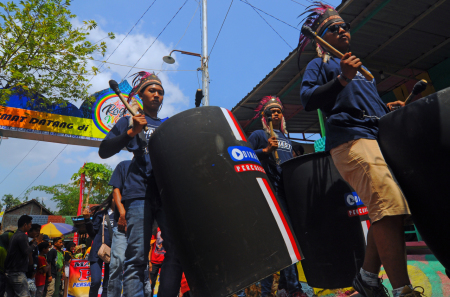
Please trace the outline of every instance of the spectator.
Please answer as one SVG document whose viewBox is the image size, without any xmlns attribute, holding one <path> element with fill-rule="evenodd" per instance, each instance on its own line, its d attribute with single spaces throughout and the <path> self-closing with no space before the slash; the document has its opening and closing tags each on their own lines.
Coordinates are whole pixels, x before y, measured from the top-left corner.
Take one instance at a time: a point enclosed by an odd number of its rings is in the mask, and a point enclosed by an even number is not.
<svg viewBox="0 0 450 297">
<path fill-rule="evenodd" d="M 35 267 L 37 266 L 38 260 L 38 256 L 39 252 L 38 251 L 38 247 L 36 246 L 31 255 L 29 266 L 29 270 L 30 272 L 34 271 Z M 37 224 L 32 224 L 31 228 L 28 232 L 28 239 L 31 245 L 31 243 L 32 239 L 37 237 L 39 234 L 41 229 L 41 225 Z M 42 242 L 37 242 L 37 244 L 40 244 Z"/>
<path fill-rule="evenodd" d="M 151 245 L 149 266 L 151 286 L 151 292 L 152 292 L 151 296 L 153 296 L 153 293 L 156 282 L 158 275 L 163 263 L 165 254 L 166 252 L 163 246 L 163 240 L 161 236 L 161 231 L 159 226 L 156 231 L 152 236 L 151 241 Z"/>
<path fill-rule="evenodd" d="M 131 161 L 123 161 L 118 164 L 113 173 L 110 180 L 109 185 L 113 186 L 113 193 L 115 205 L 114 218 L 115 224 L 118 226 L 113 228 L 113 232 L 110 268 L 110 274 L 108 288 L 108 293 L 109 297 L 120 297 L 122 293 L 123 277 L 125 254 L 126 248 L 127 248 L 126 227 L 125 209 L 122 203 L 122 194 L 127 174 Z"/>
<path fill-rule="evenodd" d="M 14 234 L 14 232 L 9 232 L 7 231 L 1 235 L 0 236 L 0 296 L 4 296 L 5 295 L 6 285 L 7 281 L 4 269 L 5 260 L 7 255 L 7 252 L 9 244 L 11 238 Z"/>
<path fill-rule="evenodd" d="M 47 273 L 50 269 L 49 270 L 50 266 L 47 264 L 47 260 L 44 256 L 48 254 L 49 248 L 49 244 L 44 241 L 38 245 L 38 249 L 39 253 L 37 265 L 37 270 L 35 278 L 36 292 L 36 297 L 42 297 L 43 295 L 46 279 Z"/>
<path fill-rule="evenodd" d="M 32 221 L 32 217 L 23 214 L 18 221 L 18 229 L 11 238 L 9 244 L 8 251 L 5 262 L 5 271 L 8 282 L 8 286 L 6 290 L 7 296 L 29 296 L 28 285 L 26 274 L 28 270 L 29 256 L 37 245 L 36 241 L 41 241 L 44 235 L 40 234 L 37 237 L 32 239 L 31 245 L 29 245 L 26 233 L 31 229 Z"/>
<path fill-rule="evenodd" d="M 92 209 L 93 215 L 93 220 L 91 222 L 89 210 L 85 209 L 83 213 L 88 234 L 93 240 L 91 249 L 88 260 L 90 261 L 91 283 L 89 293 L 89 297 L 97 297 L 100 286 L 102 283 L 102 267 L 104 263 L 104 271 L 102 297 L 107 297 L 107 292 L 109 277 L 109 263 L 105 263 L 98 257 L 98 253 L 103 241 L 106 245 L 111 246 L 112 240 L 112 230 L 111 225 L 115 226 L 116 225 L 113 219 L 114 206 L 115 206 L 112 193 L 109 197 L 98 206 Z M 104 241 L 102 238 L 104 235 Z"/>
<path fill-rule="evenodd" d="M 61 282 L 62 273 L 64 265 L 64 256 L 62 252 L 63 242 L 62 238 L 55 238 L 53 241 L 54 248 L 49 251 L 47 255 L 47 261 L 51 266 L 51 280 L 48 285 L 46 297 L 59 297 Z"/>
</svg>

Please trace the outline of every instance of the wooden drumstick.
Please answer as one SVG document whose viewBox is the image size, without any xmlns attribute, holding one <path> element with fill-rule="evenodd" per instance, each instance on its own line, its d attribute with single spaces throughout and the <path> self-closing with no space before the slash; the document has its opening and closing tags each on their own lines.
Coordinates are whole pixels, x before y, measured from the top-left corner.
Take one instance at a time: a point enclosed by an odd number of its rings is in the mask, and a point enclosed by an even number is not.
<svg viewBox="0 0 450 297">
<path fill-rule="evenodd" d="M 267 110 L 266 113 L 267 121 L 268 119 L 269 123 L 271 137 L 274 137 L 275 135 L 273 128 L 272 117 L 272 112 L 269 110 Z M 279 162 L 279 157 L 276 149 L 274 152 L 275 160 L 278 165 Z"/>
<path fill-rule="evenodd" d="M 119 87 L 118 83 L 114 80 L 110 80 L 109 83 L 110 87 L 118 96 L 129 112 L 134 116 L 138 115 L 137 114 L 132 108 L 127 101 L 123 96 L 119 88 Z M 148 126 L 144 126 L 144 130 L 146 131 L 148 130 Z"/>
<path fill-rule="evenodd" d="M 309 38 L 314 40 L 321 45 L 325 47 L 334 55 L 340 59 L 344 56 L 344 55 L 324 40 L 315 33 L 311 28 L 307 26 L 303 26 L 301 30 L 302 33 Z M 367 80 L 372 81 L 374 78 L 372 74 L 367 70 L 361 66 L 358 69 L 359 71 Z"/>
</svg>

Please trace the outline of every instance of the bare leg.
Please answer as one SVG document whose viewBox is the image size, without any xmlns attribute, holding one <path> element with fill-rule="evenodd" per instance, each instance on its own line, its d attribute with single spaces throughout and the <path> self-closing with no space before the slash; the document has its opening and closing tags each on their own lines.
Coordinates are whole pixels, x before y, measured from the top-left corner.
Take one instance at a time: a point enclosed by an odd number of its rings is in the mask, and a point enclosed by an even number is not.
<svg viewBox="0 0 450 297">
<path fill-rule="evenodd" d="M 372 225 L 371 228 L 375 242 L 379 257 L 389 278 L 391 284 L 393 288 L 398 288 L 410 284 L 410 282 L 407 271 L 407 265 L 405 255 L 406 246 L 405 245 L 403 224 L 404 216 L 386 216 Z M 373 270 L 377 261 L 373 255 L 373 247 L 366 256 L 364 264 L 367 269 L 372 269 L 367 271 L 376 273 Z M 371 260 L 367 258 L 371 256 Z"/>
<path fill-rule="evenodd" d="M 380 270 L 381 264 L 380 256 L 379 256 L 378 252 L 373 233 L 373 224 L 372 226 L 369 230 L 367 238 L 367 245 L 365 253 L 365 257 L 364 262 L 362 267 L 365 271 L 373 273 L 378 275 Z"/>
</svg>

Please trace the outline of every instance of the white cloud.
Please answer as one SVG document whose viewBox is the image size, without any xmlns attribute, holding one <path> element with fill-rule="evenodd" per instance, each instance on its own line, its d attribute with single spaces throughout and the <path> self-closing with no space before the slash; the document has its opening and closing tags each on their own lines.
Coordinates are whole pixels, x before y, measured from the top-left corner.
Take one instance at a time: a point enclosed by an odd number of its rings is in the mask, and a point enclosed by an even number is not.
<svg viewBox="0 0 450 297">
<path fill-rule="evenodd" d="M 144 71 L 153 72 L 149 69 L 161 69 L 163 56 L 168 55 L 171 50 L 171 45 L 167 45 L 157 39 L 155 43 L 155 37 L 144 33 L 140 33 L 138 28 L 135 28 L 133 32 L 121 43 L 126 34 L 115 33 L 116 39 L 104 39 L 107 45 L 108 50 L 104 57 L 100 55 L 95 55 L 94 59 L 102 61 L 106 60 L 113 51 L 117 49 L 108 61 L 109 62 L 124 65 L 132 66 L 139 60 L 138 64 L 130 72 L 128 76 L 140 71 Z M 165 90 L 164 104 L 160 116 L 162 117 L 171 116 L 187 108 L 189 103 L 188 98 L 181 90 L 178 84 L 172 81 L 168 72 L 161 72 L 155 71 L 161 80 Z M 92 93 L 108 88 L 108 80 L 113 79 L 121 81 L 129 71 L 131 67 L 120 66 L 106 63 L 101 66 L 101 72 L 92 79 L 90 83 L 93 86 L 88 90 Z M 106 37 L 108 33 L 98 26 L 88 37 L 91 42 L 96 42 Z M 164 64 L 165 69 L 174 70 L 178 68 L 178 63 L 171 65 Z M 100 62 L 96 61 L 90 61 L 88 66 L 99 66 Z M 81 26 L 81 22 L 76 19 L 73 23 L 74 26 Z M 147 49 L 154 41 L 152 46 L 141 59 L 141 57 Z M 128 81 L 131 85 L 131 78 L 126 77 Z M 75 104 L 80 107 L 81 102 Z M 120 44 L 120 47 L 116 48 Z"/>
</svg>

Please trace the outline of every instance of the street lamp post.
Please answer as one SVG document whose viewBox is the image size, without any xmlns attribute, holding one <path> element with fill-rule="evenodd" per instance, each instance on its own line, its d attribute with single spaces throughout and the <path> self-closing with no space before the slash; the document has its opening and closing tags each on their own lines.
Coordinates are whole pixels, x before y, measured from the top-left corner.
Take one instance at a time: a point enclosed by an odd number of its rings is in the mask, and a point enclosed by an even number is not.
<svg viewBox="0 0 450 297">
<path fill-rule="evenodd" d="M 204 106 L 209 106 L 209 80 L 208 59 L 207 28 L 207 0 L 202 0 L 202 62 L 203 66 L 202 73 L 202 81 L 203 93 L 204 97 L 203 100 Z"/>
<path fill-rule="evenodd" d="M 200 57 L 201 59 L 202 80 L 203 106 L 209 106 L 209 75 L 208 66 L 207 29 L 207 0 L 202 0 L 202 55 L 195 53 L 185 51 L 177 50 L 172 50 L 169 55 L 162 58 L 165 63 L 171 64 L 175 63 L 175 59 L 171 55 L 174 51 L 179 52 L 183 54 Z"/>
</svg>

